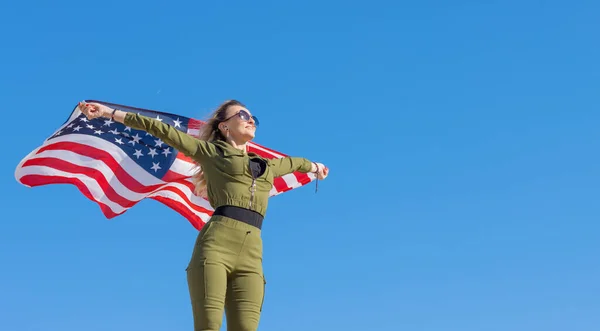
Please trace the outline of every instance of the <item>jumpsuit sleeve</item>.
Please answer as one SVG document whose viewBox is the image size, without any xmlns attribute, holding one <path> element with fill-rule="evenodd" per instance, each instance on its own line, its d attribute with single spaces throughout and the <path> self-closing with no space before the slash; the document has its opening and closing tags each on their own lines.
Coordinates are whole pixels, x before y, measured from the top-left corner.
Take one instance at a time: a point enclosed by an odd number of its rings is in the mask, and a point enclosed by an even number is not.
<svg viewBox="0 0 600 331">
<path fill-rule="evenodd" d="M 201 159 L 216 155 L 216 148 L 212 143 L 197 139 L 175 128 L 170 125 L 149 117 L 129 112 L 125 115 L 124 124 L 134 129 L 142 130 L 151 134 L 159 138 L 168 145 L 176 149 L 189 157 L 193 157 Z"/>
<path fill-rule="evenodd" d="M 298 171 L 305 173 L 310 172 L 312 166 L 312 162 L 305 158 L 297 157 L 285 157 L 272 159 L 269 162 L 270 167 L 274 173 L 274 177 L 279 177 L 293 172 Z"/>
</svg>

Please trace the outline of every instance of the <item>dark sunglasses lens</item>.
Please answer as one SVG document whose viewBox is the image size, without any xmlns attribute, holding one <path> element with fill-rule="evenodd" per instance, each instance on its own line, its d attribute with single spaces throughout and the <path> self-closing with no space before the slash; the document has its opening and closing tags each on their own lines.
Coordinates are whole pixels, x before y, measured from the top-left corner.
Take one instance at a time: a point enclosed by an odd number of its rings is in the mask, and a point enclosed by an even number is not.
<svg viewBox="0 0 600 331">
<path fill-rule="evenodd" d="M 240 118 L 245 121 L 249 120 L 250 116 L 249 115 L 246 111 L 242 110 L 239 113 Z"/>
<path fill-rule="evenodd" d="M 245 121 L 247 121 L 251 118 L 250 117 L 249 113 L 244 110 L 241 110 L 239 113 L 240 118 Z M 251 116 L 254 121 L 256 127 L 260 123 L 258 122 L 258 118 L 255 116 Z"/>
</svg>

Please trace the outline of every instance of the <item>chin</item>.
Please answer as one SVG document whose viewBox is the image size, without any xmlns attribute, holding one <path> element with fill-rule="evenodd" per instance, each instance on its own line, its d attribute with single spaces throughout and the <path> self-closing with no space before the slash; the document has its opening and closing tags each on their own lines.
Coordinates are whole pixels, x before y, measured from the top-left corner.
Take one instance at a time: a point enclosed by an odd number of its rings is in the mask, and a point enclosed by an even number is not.
<svg viewBox="0 0 600 331">
<path fill-rule="evenodd" d="M 245 135 L 244 136 L 245 139 L 250 140 L 254 139 L 255 135 L 255 132 L 251 130 L 247 130 Z"/>
<path fill-rule="evenodd" d="M 254 139 L 254 134 L 245 134 L 242 136 L 241 137 L 244 141 L 248 142 Z"/>
</svg>

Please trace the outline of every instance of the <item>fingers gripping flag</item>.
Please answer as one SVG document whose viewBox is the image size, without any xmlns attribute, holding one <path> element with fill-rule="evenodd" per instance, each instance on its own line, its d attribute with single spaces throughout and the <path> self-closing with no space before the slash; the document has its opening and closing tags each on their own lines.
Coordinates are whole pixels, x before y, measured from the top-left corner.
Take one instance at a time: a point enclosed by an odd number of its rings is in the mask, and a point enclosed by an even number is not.
<svg viewBox="0 0 600 331">
<path fill-rule="evenodd" d="M 195 166 L 193 161 L 151 134 L 131 128 L 108 119 L 100 118 L 89 120 L 75 107 L 68 120 L 51 136 L 22 160 L 16 168 L 15 175 L 18 182 L 29 187 L 53 184 L 71 184 L 77 187 L 82 194 L 98 204 L 103 214 L 109 219 L 122 214 L 143 199 L 148 198 L 156 200 L 173 209 L 184 217 L 198 230 L 206 223 L 214 211 L 206 199 L 195 195 L 191 177 Z M 202 121 L 175 114 L 143 109 L 97 101 L 90 100 L 86 102 L 96 102 L 115 108 L 155 118 L 193 136 L 198 136 Z M 274 196 L 309 183 L 314 179 L 314 175 L 295 172 L 284 176 L 276 178 L 269 196 Z M 287 155 L 250 142 L 247 150 L 268 158 L 280 158 Z"/>
</svg>

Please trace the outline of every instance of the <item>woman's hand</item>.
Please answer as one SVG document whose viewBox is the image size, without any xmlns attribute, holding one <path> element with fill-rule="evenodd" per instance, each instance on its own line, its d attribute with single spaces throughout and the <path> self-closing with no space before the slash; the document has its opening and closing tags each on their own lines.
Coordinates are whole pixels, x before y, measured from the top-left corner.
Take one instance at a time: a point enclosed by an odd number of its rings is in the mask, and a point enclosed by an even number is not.
<svg viewBox="0 0 600 331">
<path fill-rule="evenodd" d="M 90 120 L 97 118 L 102 117 L 110 118 L 113 110 L 107 106 L 96 103 L 89 103 L 79 102 L 78 107 L 86 117 Z"/>
<path fill-rule="evenodd" d="M 316 175 L 319 180 L 325 179 L 328 175 L 329 170 L 326 166 L 321 163 L 317 163 L 313 162 L 311 171 L 316 174 Z"/>
</svg>

